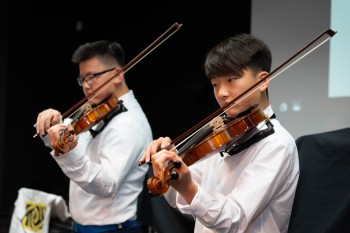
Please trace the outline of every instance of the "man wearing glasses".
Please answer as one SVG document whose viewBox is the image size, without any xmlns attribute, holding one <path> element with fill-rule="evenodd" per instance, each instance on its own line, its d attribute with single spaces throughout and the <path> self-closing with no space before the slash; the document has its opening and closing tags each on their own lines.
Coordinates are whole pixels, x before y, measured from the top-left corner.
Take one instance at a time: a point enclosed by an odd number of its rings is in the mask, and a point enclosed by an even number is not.
<svg viewBox="0 0 350 233">
<path fill-rule="evenodd" d="M 152 140 L 152 132 L 148 120 L 133 93 L 126 83 L 122 68 L 125 62 L 125 52 L 118 42 L 109 42 L 104 40 L 84 44 L 77 48 L 72 57 L 72 62 L 79 65 L 79 76 L 77 80 L 89 102 L 92 108 L 111 98 L 117 100 L 118 106 L 107 114 L 94 126 L 78 134 L 73 133 L 65 143 L 63 152 L 59 153 L 54 149 L 51 154 L 66 176 L 70 179 L 69 200 L 69 207 L 74 223 L 73 232 L 133 232 L 138 233 L 142 232 L 140 224 L 137 220 L 136 214 L 137 208 L 137 199 L 142 189 L 147 167 L 138 166 L 138 159 L 147 146 Z M 36 124 L 36 132 L 46 141 L 46 145 L 56 148 L 64 136 L 65 132 L 74 132 L 74 117 L 69 117 L 62 119 L 60 112 L 50 108 L 39 113 Z"/>
</svg>

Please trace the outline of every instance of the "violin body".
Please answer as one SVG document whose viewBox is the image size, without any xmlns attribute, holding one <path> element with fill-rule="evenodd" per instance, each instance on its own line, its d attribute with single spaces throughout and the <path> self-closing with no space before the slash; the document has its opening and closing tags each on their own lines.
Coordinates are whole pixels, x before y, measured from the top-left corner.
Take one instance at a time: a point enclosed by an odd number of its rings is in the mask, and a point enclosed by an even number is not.
<svg viewBox="0 0 350 233">
<path fill-rule="evenodd" d="M 224 149 L 222 148 L 229 143 L 233 143 L 239 139 L 248 132 L 255 127 L 261 122 L 267 119 L 263 111 L 259 109 L 247 115 L 234 120 L 226 124 L 214 131 L 197 144 L 188 149 L 183 155 L 180 155 L 187 166 L 191 165 L 197 161 L 211 153 Z"/>
<path fill-rule="evenodd" d="M 111 97 L 106 100 L 94 108 L 87 110 L 86 113 L 77 120 L 72 123 L 72 125 L 76 134 L 78 134 L 82 132 L 90 129 L 103 119 L 116 108 L 118 107 L 118 103 L 119 103 L 118 99 L 115 97 Z"/>
</svg>

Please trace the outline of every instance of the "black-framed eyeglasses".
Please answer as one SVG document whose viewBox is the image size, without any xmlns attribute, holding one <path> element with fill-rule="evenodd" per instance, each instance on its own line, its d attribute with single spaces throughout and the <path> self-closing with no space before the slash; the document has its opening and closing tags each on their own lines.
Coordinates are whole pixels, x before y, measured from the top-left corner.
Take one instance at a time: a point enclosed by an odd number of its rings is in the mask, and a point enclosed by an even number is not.
<svg viewBox="0 0 350 233">
<path fill-rule="evenodd" d="M 83 86 L 83 83 L 86 82 L 90 85 L 93 85 L 93 82 L 95 79 L 96 78 L 103 74 L 111 71 L 117 68 L 116 67 L 102 71 L 94 73 L 89 74 L 84 77 L 79 77 L 78 76 L 77 81 L 79 85 L 79 86 Z"/>
</svg>

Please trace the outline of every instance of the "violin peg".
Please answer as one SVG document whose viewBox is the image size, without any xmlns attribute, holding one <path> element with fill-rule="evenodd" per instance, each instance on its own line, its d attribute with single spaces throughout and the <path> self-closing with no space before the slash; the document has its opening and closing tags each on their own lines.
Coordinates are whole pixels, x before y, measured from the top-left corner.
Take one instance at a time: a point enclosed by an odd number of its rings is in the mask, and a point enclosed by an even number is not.
<svg viewBox="0 0 350 233">
<path fill-rule="evenodd" d="M 174 161 L 173 165 L 175 169 L 176 168 L 180 168 L 181 166 L 181 162 L 179 161 Z"/>
<path fill-rule="evenodd" d="M 173 180 L 177 180 L 179 178 L 179 174 L 177 172 L 173 171 L 171 173 L 171 179 Z"/>
</svg>

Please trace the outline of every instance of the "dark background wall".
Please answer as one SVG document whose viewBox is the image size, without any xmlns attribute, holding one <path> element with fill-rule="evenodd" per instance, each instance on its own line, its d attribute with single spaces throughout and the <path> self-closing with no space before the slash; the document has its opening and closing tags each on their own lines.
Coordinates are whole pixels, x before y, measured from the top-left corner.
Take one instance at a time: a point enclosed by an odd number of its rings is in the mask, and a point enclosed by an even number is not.
<svg viewBox="0 0 350 233">
<path fill-rule="evenodd" d="M 57 109 L 64 113 L 84 97 L 80 87 L 76 83 L 75 79 L 78 74 L 78 68 L 70 62 L 71 55 L 79 44 L 100 39 L 117 40 L 123 45 L 127 53 L 127 61 L 131 60 L 176 22 L 183 24 L 179 31 L 129 71 L 125 75 L 130 88 L 134 90 L 147 115 L 153 129 L 154 137 L 167 136 L 175 138 L 219 108 L 213 97 L 210 83 L 204 76 L 202 65 L 205 54 L 213 46 L 226 37 L 242 32 L 250 33 L 250 19 L 251 5 L 250 1 L 240 1 L 238 6 L 230 7 L 235 2 L 225 1 L 210 2 L 181 0 L 179 1 L 145 1 L 137 2 L 107 1 L 95 2 L 91 5 L 82 1 L 74 1 L 69 4 L 62 2 L 14 1 L 2 1 L 0 26 L 2 31 L 0 42 L 1 49 L 0 54 L 1 61 L 0 68 L 1 81 L 0 108 L 0 213 L 6 214 L 11 212 L 19 187 L 29 187 L 68 197 L 68 181 L 49 154 L 49 149 L 44 146 L 40 139 L 32 137 L 35 133 L 33 125 L 39 112 L 50 107 Z"/>
</svg>

